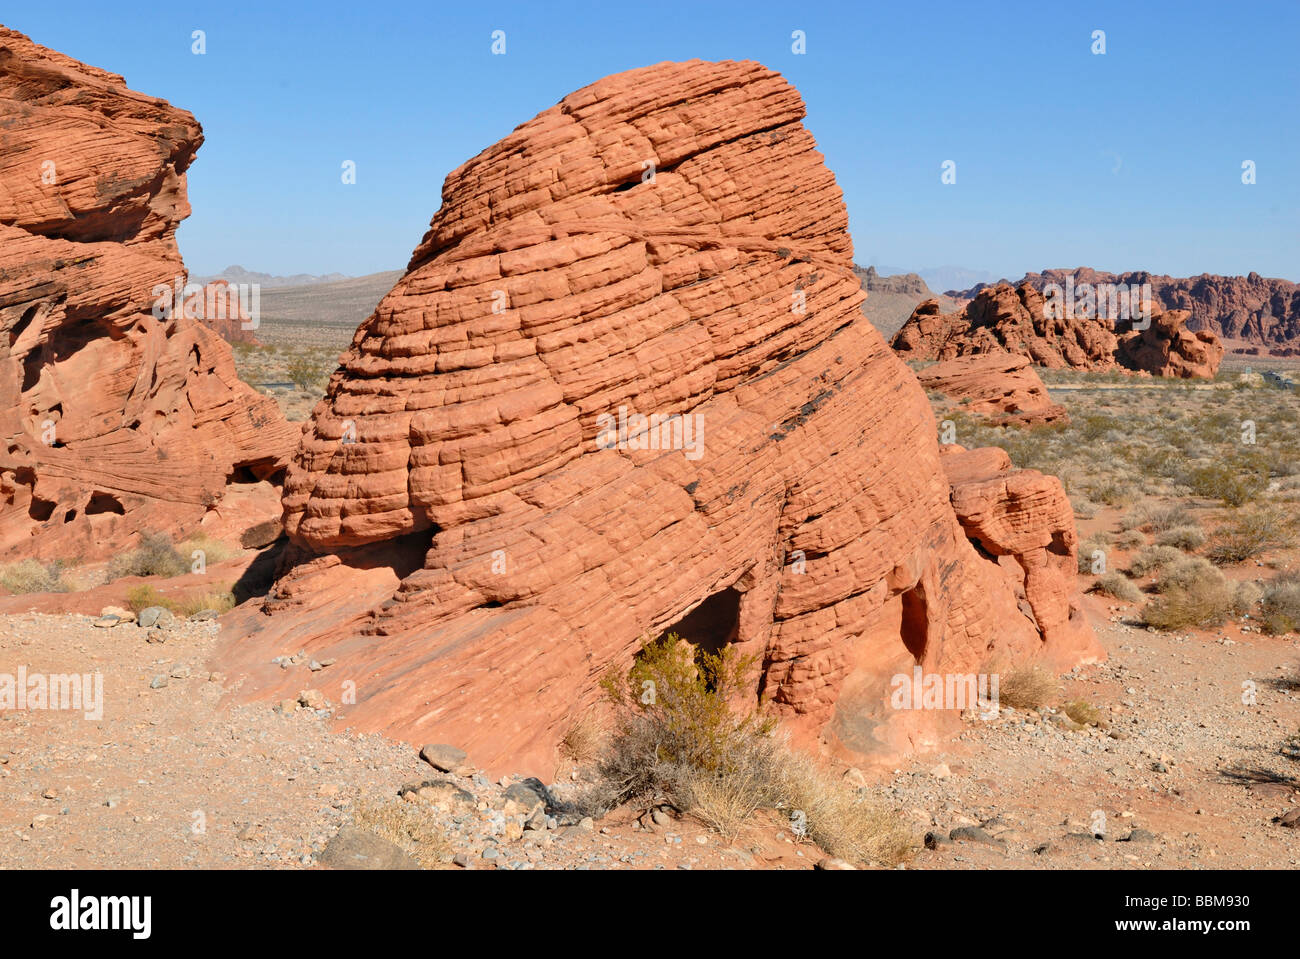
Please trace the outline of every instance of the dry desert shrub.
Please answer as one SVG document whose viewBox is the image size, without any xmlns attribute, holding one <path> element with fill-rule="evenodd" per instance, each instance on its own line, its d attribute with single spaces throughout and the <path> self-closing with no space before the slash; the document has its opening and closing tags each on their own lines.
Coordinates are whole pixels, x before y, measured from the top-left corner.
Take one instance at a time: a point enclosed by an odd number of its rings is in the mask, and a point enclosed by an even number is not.
<svg viewBox="0 0 1300 959">
<path fill-rule="evenodd" d="M 1073 721 L 1081 725 L 1101 725 L 1104 721 L 1104 717 L 1098 709 L 1085 701 L 1081 700 L 1076 700 L 1066 704 L 1062 708 L 1066 715 Z"/>
<path fill-rule="evenodd" d="M 205 564 L 213 564 L 223 562 L 237 552 L 224 542 L 210 537 L 205 533 L 201 532 L 188 537 L 177 545 L 176 549 L 183 559 L 193 560 L 194 551 L 202 551 Z"/>
<path fill-rule="evenodd" d="M 1222 575 L 1206 558 L 1181 555 L 1176 560 L 1161 568 L 1156 586 L 1157 592 L 1164 593 L 1174 589 L 1189 589 L 1200 583 L 1224 580 Z"/>
<path fill-rule="evenodd" d="M 376 800 L 362 799 L 357 804 L 354 815 L 354 824 L 398 845 L 426 870 L 443 867 L 451 861 L 454 852 L 447 835 L 430 806 L 422 803 L 410 803 L 395 799 Z"/>
<path fill-rule="evenodd" d="M 1125 530 L 1140 529 L 1147 532 L 1162 533 L 1173 528 L 1190 524 L 1192 520 L 1185 505 L 1177 503 L 1146 502 L 1129 511 L 1121 520 L 1121 528 Z"/>
<path fill-rule="evenodd" d="M 1290 571 L 1280 575 L 1264 586 L 1260 606 L 1260 611 L 1264 627 L 1269 633 L 1278 634 L 1300 630 L 1300 572 Z"/>
<path fill-rule="evenodd" d="M 998 699 L 1000 705 L 1005 705 L 1017 709 L 1040 709 L 1056 691 L 1057 683 L 1056 678 L 1042 668 L 1035 666 L 1020 666 L 1006 670 L 994 669 L 999 676 Z"/>
<path fill-rule="evenodd" d="M 1155 545 L 1171 546 L 1182 550 L 1191 550 L 1200 548 L 1206 541 L 1207 537 L 1205 531 L 1198 525 L 1188 524 L 1176 526 L 1163 530 L 1155 536 Z"/>
<path fill-rule="evenodd" d="M 1140 532 L 1136 530 L 1130 530 L 1122 533 L 1117 536 L 1114 541 L 1114 547 L 1119 550 L 1126 551 L 1130 551 L 1141 548 L 1146 545 L 1146 537 Z"/>
<path fill-rule="evenodd" d="M 184 594 L 176 599 L 174 605 L 174 611 L 181 615 L 190 616 L 203 610 L 214 610 L 219 613 L 223 613 L 233 609 L 236 604 L 236 600 L 230 588 Z"/>
<path fill-rule="evenodd" d="M 611 671 L 601 683 L 616 712 L 608 744 L 596 764 L 597 782 L 578 805 L 597 815 L 625 802 L 668 803 L 732 840 L 757 809 L 773 809 L 805 827 L 806 836 L 832 855 L 853 860 L 895 864 L 912 849 L 911 839 L 898 817 L 793 750 L 776 734 L 775 721 L 758 706 L 744 706 L 754 657 L 740 655 L 730 646 L 716 654 L 693 648 L 672 634 L 645 646 L 626 676 Z"/>
<path fill-rule="evenodd" d="M 1132 502 L 1137 496 L 1137 492 L 1132 484 L 1106 479 L 1090 485 L 1086 488 L 1089 498 L 1094 501 L 1110 506 L 1125 506 Z"/>
<path fill-rule="evenodd" d="M 1295 525 L 1290 512 L 1279 506 L 1252 506 L 1238 509 L 1214 531 L 1209 540 L 1206 555 L 1217 564 L 1240 563 L 1273 549 L 1289 548 L 1295 541 Z"/>
<path fill-rule="evenodd" d="M 1186 558 L 1184 553 L 1177 549 L 1169 546 L 1149 546 L 1144 548 L 1130 560 L 1130 570 L 1133 575 L 1140 577 L 1154 575 Z"/>
<path fill-rule="evenodd" d="M 172 577 L 189 571 L 190 565 L 175 548 L 167 534 L 142 534 L 140 547 L 116 557 L 109 563 L 108 576 L 110 580 L 128 576 L 149 576 Z"/>
<path fill-rule="evenodd" d="M 63 566 L 58 561 L 48 564 L 43 564 L 33 559 L 26 559 L 0 568 L 0 584 L 11 593 L 18 594 L 53 592 L 67 592 L 72 587 L 65 581 Z"/>
<path fill-rule="evenodd" d="M 564 734 L 558 746 L 563 757 L 579 765 L 584 765 L 595 761 L 599 756 L 609 733 L 605 725 L 594 710 L 587 710 L 576 719 Z"/>
<path fill-rule="evenodd" d="M 1099 577 L 1092 587 L 1093 591 L 1107 595 L 1126 603 L 1135 603 L 1141 601 L 1143 594 L 1135 584 L 1120 572 L 1112 571 Z"/>
<path fill-rule="evenodd" d="M 212 609 L 222 614 L 236 606 L 234 593 L 228 588 L 186 594 L 176 597 L 166 597 L 150 584 L 139 584 L 127 590 L 126 599 L 127 607 L 137 613 L 149 607 L 160 607 L 182 616 L 190 616 L 202 610 Z"/>
<path fill-rule="evenodd" d="M 1174 630 L 1195 627 L 1218 627 L 1236 609 L 1237 589 L 1216 569 L 1207 563 L 1202 566 L 1190 563 L 1177 567 L 1178 573 L 1173 582 L 1166 580 L 1159 583 L 1159 594 L 1143 611 L 1143 619 L 1147 624 L 1163 630 Z"/>
<path fill-rule="evenodd" d="M 847 788 L 841 778 L 830 773 L 805 754 L 787 752 L 778 772 L 781 798 L 777 808 L 792 813 L 802 812 L 809 838 L 831 855 L 851 861 L 894 865 L 906 859 L 914 849 L 913 837 L 895 812 L 874 801 L 864 790 Z"/>
</svg>

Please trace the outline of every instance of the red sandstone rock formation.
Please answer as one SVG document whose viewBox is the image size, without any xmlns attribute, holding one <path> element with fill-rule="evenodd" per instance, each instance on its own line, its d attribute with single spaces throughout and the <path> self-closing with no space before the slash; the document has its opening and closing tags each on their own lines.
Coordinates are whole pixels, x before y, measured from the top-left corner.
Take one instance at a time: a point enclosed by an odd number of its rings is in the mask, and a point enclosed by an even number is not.
<svg viewBox="0 0 1300 959">
<path fill-rule="evenodd" d="M 1209 330 L 1224 339 L 1246 341 L 1282 351 L 1300 346 L 1300 284 L 1286 280 L 1262 277 L 1254 272 L 1245 277 L 1202 274 L 1194 277 L 1180 278 L 1137 271 L 1115 274 L 1084 267 L 1072 270 L 1053 269 L 1027 274 L 1020 282 L 1029 284 L 1041 292 L 1049 282 L 1064 286 L 1068 278 L 1078 283 L 1138 286 L 1149 282 L 1157 311 L 1187 310 L 1191 314 L 1186 324 L 1191 331 Z M 948 294 L 965 302 L 976 296 L 986 285 L 981 284 L 967 290 Z"/>
<path fill-rule="evenodd" d="M 1034 426 L 1069 422 L 1068 413 L 1062 405 L 1053 403 L 1046 388 L 1032 366 L 1028 357 L 1004 352 L 992 352 L 943 361 L 921 370 L 916 374 L 923 387 L 943 394 L 965 411 L 983 416 L 995 423 Z"/>
<path fill-rule="evenodd" d="M 804 126 L 802 99 L 780 76 L 754 63 L 690 61 L 616 74 L 572 94 L 453 172 L 443 187 L 443 203 L 403 278 L 360 329 L 315 412 L 285 482 L 285 529 L 292 542 L 265 609 L 236 611 L 224 664 L 249 673 L 256 695 L 296 695 L 303 681 L 267 664 L 286 648 L 336 658 L 325 694 L 340 703 L 345 679 L 357 684 L 341 721 L 422 741 L 456 742 L 486 767 L 551 772 L 560 735 L 598 697 L 597 682 L 610 666 L 627 666 L 643 640 L 668 630 L 737 644 L 763 663 L 755 684 L 801 740 L 857 757 L 926 744 L 956 715 L 890 710 L 890 677 L 913 671 L 974 672 L 997 657 L 1067 663 L 1101 652 L 1055 582 L 1043 593 L 1040 549 L 1072 552 L 1073 540 L 1050 509 L 1023 496 L 1016 479 L 985 479 L 969 522 L 990 547 L 976 550 L 954 511 L 929 405 L 915 378 L 862 315 L 842 195 Z M 637 416 L 678 416 L 651 434 L 638 431 Z"/>
<path fill-rule="evenodd" d="M 1018 593 L 1045 639 L 1068 648 L 1077 646 L 1080 632 L 1087 629 L 1077 588 L 1077 539 L 1073 510 L 1060 479 L 1034 471 L 1014 469 L 1008 454 L 1000 448 L 965 449 L 953 443 L 941 447 L 941 461 L 951 486 L 953 508 L 968 538 L 986 555 L 1013 558 L 1023 577 Z"/>
<path fill-rule="evenodd" d="M 1223 354 L 1223 347 L 1212 333 L 1193 335 L 1182 329 L 1183 318 L 1175 314 L 1153 315 L 1148 329 L 1140 333 L 1132 330 L 1116 337 L 1114 320 L 1075 316 L 1064 310 L 1050 308 L 1041 291 L 1024 282 L 1014 289 L 1008 284 L 982 288 L 960 311 L 947 314 L 940 313 L 936 299 L 922 302 L 892 340 L 892 346 L 903 358 L 925 360 L 947 360 L 970 355 L 1005 352 L 1027 356 L 1037 365 L 1052 369 L 1108 370 L 1122 367 L 1161 376 L 1214 376 Z M 1130 346 L 1121 350 L 1121 340 L 1133 340 Z"/>
<path fill-rule="evenodd" d="M 1184 325 L 1189 315 L 1186 310 L 1175 310 L 1152 318 L 1150 326 L 1146 330 L 1129 332 L 1120 336 L 1116 356 L 1117 362 L 1125 368 L 1155 372 L 1159 375 L 1183 378 L 1212 378 L 1220 366 L 1225 350 L 1218 337 L 1208 330 L 1190 331 Z"/>
<path fill-rule="evenodd" d="M 217 280 L 208 283 L 184 300 L 185 317 L 201 322 L 228 343 L 235 344 L 259 345 L 253 332 L 257 324 L 244 307 L 239 289 L 231 286 L 226 280 Z"/>
<path fill-rule="evenodd" d="M 0 457 L 0 556 L 99 557 L 127 548 L 136 531 L 178 532 L 221 513 L 242 529 L 273 504 L 275 489 L 256 482 L 283 470 L 298 432 L 283 421 L 274 403 L 238 382 L 227 346 L 204 326 L 159 307 L 162 294 L 184 280 L 184 267 L 174 239 L 177 225 L 189 212 L 184 175 L 203 138 L 191 114 L 126 88 L 122 78 L 36 45 L 22 35 L 0 27 L 0 276 L 0 427 L 6 442 Z"/>
</svg>

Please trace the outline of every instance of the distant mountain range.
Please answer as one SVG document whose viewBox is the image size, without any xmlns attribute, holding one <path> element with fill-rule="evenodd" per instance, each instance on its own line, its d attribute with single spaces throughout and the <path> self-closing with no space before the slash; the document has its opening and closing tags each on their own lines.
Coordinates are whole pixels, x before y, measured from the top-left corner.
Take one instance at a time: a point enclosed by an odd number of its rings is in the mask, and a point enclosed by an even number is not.
<svg viewBox="0 0 1300 959">
<path fill-rule="evenodd" d="M 1152 295 L 1163 309 L 1190 309 L 1189 330 L 1211 329 L 1232 346 L 1251 344 L 1278 351 L 1300 349 L 1300 284 L 1261 276 L 1229 277 L 1207 274 L 1185 279 L 1134 271 L 1116 275 L 1083 267 L 1068 270 L 1052 269 L 1026 274 L 1020 281 L 999 280 L 987 272 L 955 267 L 942 267 L 912 272 L 885 267 L 855 265 L 854 269 L 868 295 L 862 311 L 887 339 L 903 325 L 919 302 L 932 298 L 939 300 L 941 312 L 953 312 L 987 286 L 1002 282 L 1016 285 L 1025 281 L 1041 291 L 1047 283 L 1065 284 L 1068 277 L 1076 284 L 1152 284 Z M 234 283 L 259 283 L 263 288 L 262 311 L 265 318 L 298 326 L 322 326 L 355 329 L 401 276 L 401 269 L 352 278 L 342 274 L 278 276 L 231 266 L 215 277 L 193 277 L 193 283 L 221 279 Z M 936 278 L 964 278 L 968 286 L 940 284 Z"/>
<path fill-rule="evenodd" d="M 1300 347 L 1300 284 L 1282 279 L 1263 277 L 1253 272 L 1247 276 L 1226 276 L 1207 274 L 1184 278 L 1133 271 L 1117 274 L 1081 267 L 1073 269 L 1049 269 L 1039 273 L 1030 273 L 1018 281 L 1000 280 L 1015 286 L 1025 282 L 1041 291 L 1048 282 L 1064 286 L 1068 278 L 1075 283 L 1132 285 L 1151 284 L 1152 297 L 1164 310 L 1185 309 L 1192 313 L 1187 325 L 1190 330 L 1211 330 L 1230 343 L 1248 343 L 1276 350 L 1293 350 Z M 981 282 L 966 289 L 949 289 L 948 295 L 961 303 L 972 299 L 981 289 L 994 284 Z"/>
<path fill-rule="evenodd" d="M 354 331 L 370 314 L 378 303 L 404 273 L 400 269 L 353 278 L 340 274 L 279 276 L 232 266 L 214 276 L 192 277 L 190 282 L 203 283 L 222 280 L 232 283 L 257 283 L 262 287 L 260 340 L 277 344 L 284 337 L 301 337 L 306 329 Z M 947 297 L 935 293 L 922 274 L 896 271 L 894 275 L 885 275 L 877 267 L 853 267 L 869 297 L 861 310 L 887 339 L 900 328 L 920 301 L 937 297 L 943 310 L 954 311 L 958 305 Z M 977 271 L 962 271 L 962 275 L 977 275 Z"/>
<path fill-rule="evenodd" d="M 271 288 L 300 286 L 321 283 L 330 283 L 350 279 L 346 274 L 334 273 L 323 275 L 298 274 L 287 276 L 280 276 L 247 270 L 240 265 L 231 265 L 217 275 L 191 277 L 191 282 L 204 284 L 218 280 L 224 280 L 231 283 L 255 283 L 264 288 Z"/>
<path fill-rule="evenodd" d="M 943 291 L 961 289 L 981 283 L 992 283 L 998 280 L 998 275 L 990 271 L 973 269 L 951 265 L 925 268 L 911 271 L 897 267 L 881 265 L 874 265 L 875 270 L 882 276 L 913 273 L 923 279 L 930 290 Z M 867 267 L 857 267 L 862 270 Z"/>
<path fill-rule="evenodd" d="M 894 275 L 884 275 L 874 266 L 862 267 L 855 264 L 854 270 L 868 296 L 861 309 L 863 313 L 888 341 L 900 329 L 920 302 L 933 298 L 938 299 L 943 310 L 949 313 L 957 308 L 957 304 L 945 296 L 935 295 L 922 276 L 914 272 L 909 273 L 901 272 Z"/>
</svg>

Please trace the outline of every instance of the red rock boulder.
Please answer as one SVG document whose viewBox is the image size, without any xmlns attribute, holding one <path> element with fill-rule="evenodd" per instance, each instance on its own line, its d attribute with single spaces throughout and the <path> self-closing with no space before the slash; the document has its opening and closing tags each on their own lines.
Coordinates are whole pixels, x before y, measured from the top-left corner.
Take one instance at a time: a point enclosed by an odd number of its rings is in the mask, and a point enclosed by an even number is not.
<svg viewBox="0 0 1300 959">
<path fill-rule="evenodd" d="M 38 46 L 22 35 L 0 27 L 0 270 L 0 428 L 7 440 L 0 457 L 0 557 L 96 558 L 122 550 L 141 530 L 179 534 L 200 521 L 226 518 L 245 527 L 274 506 L 276 490 L 264 481 L 283 471 L 297 436 L 271 401 L 238 382 L 228 348 L 216 334 L 170 307 L 172 292 L 186 275 L 175 239 L 176 225 L 189 213 L 184 176 L 203 138 L 191 114 L 129 89 L 121 78 Z"/>
<path fill-rule="evenodd" d="M 1149 327 L 1141 331 L 1131 331 L 1120 336 L 1117 348 L 1117 362 L 1128 369 L 1150 372 L 1156 375 L 1181 378 L 1212 378 L 1217 372 L 1225 352 L 1224 346 L 1216 335 L 1209 330 L 1191 331 L 1184 326 L 1190 314 L 1184 310 L 1175 310 L 1152 318 Z"/>
<path fill-rule="evenodd" d="M 922 387 L 943 394 L 960 409 L 983 417 L 996 424 L 1014 424 L 1028 427 L 1070 422 L 1064 406 L 1054 403 L 1027 356 L 1002 352 L 966 356 L 933 364 L 918 371 L 917 375 Z"/>
</svg>

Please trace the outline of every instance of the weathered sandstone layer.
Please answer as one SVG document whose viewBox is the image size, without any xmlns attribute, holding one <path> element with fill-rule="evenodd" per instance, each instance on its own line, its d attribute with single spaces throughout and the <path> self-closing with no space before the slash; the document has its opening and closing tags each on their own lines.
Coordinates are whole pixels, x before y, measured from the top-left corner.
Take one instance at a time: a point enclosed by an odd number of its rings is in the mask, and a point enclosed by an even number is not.
<svg viewBox="0 0 1300 959">
<path fill-rule="evenodd" d="M 1068 413 L 1062 405 L 1054 403 L 1027 356 L 1003 352 L 993 352 L 982 354 L 973 354 L 933 364 L 918 371 L 917 375 L 922 387 L 943 394 L 964 411 L 981 416 L 997 424 L 1011 424 L 1029 427 L 1069 422 Z"/>
</svg>

